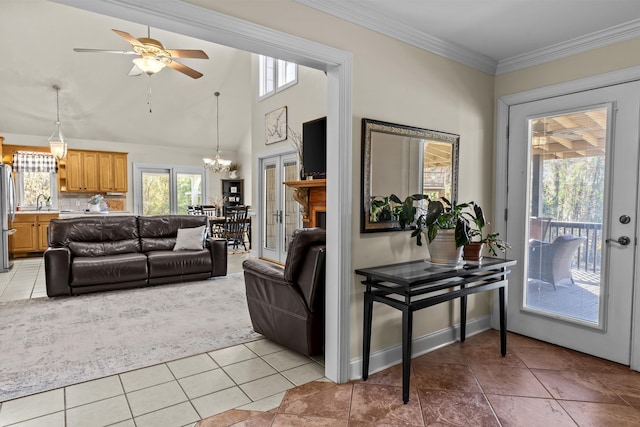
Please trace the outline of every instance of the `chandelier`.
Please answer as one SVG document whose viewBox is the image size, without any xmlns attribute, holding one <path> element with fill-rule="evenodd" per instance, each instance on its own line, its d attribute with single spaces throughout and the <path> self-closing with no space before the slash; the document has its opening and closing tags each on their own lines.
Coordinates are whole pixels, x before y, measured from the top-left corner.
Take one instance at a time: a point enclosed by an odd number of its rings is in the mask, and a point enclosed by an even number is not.
<svg viewBox="0 0 640 427">
<path fill-rule="evenodd" d="M 216 114 L 217 112 L 216 123 L 217 145 L 214 158 L 203 158 L 205 168 L 215 173 L 220 173 L 229 171 L 229 167 L 232 162 L 229 160 L 223 160 L 221 157 L 221 150 L 219 144 L 219 98 L 220 92 L 215 92 L 214 94 L 216 97 Z"/>
<path fill-rule="evenodd" d="M 59 161 L 65 158 L 67 151 L 67 144 L 64 140 L 63 135 L 61 131 L 61 126 L 59 110 L 59 92 L 60 88 L 57 84 L 52 87 L 56 90 L 56 99 L 57 113 L 56 128 L 48 140 L 50 147 L 50 151 L 53 156 Z"/>
</svg>

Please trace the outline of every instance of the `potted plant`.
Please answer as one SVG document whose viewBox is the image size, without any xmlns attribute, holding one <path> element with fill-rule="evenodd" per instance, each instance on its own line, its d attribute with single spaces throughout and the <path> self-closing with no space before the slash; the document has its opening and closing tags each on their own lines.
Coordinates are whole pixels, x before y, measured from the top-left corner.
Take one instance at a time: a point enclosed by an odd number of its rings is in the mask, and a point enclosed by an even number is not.
<svg viewBox="0 0 640 427">
<path fill-rule="evenodd" d="M 240 168 L 240 164 L 236 162 L 232 162 L 229 166 L 229 177 L 232 179 L 236 179 L 238 176 L 238 172 Z"/>
<path fill-rule="evenodd" d="M 430 262 L 444 264 L 457 264 L 460 258 L 463 246 L 470 242 L 470 226 L 467 216 L 463 215 L 463 210 L 470 205 L 452 203 L 442 196 L 439 200 L 431 200 L 428 196 L 420 194 L 409 196 L 403 201 L 394 194 L 388 198 L 396 204 L 394 211 L 401 229 L 405 229 L 409 225 L 413 226 L 411 237 L 415 237 L 417 246 L 422 246 L 422 234 L 426 235 L 431 258 Z"/>
<path fill-rule="evenodd" d="M 482 259 L 482 250 L 485 245 L 492 256 L 497 256 L 497 250 L 503 252 L 510 247 L 509 243 L 500 238 L 498 233 L 484 233 L 484 226 L 491 224 L 485 218 L 482 208 L 476 203 L 472 201 L 468 205 L 468 209 L 463 214 L 468 221 L 475 226 L 471 228 L 469 232 L 470 242 L 464 245 L 463 256 L 464 260 L 478 261 Z"/>
</svg>

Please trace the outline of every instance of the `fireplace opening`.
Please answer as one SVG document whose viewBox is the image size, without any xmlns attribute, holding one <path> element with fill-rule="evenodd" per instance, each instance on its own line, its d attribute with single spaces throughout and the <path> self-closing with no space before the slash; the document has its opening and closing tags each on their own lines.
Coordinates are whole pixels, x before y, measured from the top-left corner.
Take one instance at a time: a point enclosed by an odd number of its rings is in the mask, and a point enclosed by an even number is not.
<svg viewBox="0 0 640 427">
<path fill-rule="evenodd" d="M 326 212 L 316 212 L 316 221 L 317 227 L 324 229 L 326 229 Z"/>
</svg>

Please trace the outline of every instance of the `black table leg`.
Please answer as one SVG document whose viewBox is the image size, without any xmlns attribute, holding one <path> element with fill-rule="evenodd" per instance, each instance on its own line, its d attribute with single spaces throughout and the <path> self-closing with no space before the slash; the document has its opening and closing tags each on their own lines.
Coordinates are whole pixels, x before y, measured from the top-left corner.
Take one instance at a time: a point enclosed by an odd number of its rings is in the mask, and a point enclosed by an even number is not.
<svg viewBox="0 0 640 427">
<path fill-rule="evenodd" d="M 403 401 L 406 405 L 409 400 L 410 369 L 411 359 L 412 333 L 412 317 L 413 313 L 410 307 L 408 306 L 403 308 L 402 323 L 403 330 L 402 337 L 402 387 Z"/>
<path fill-rule="evenodd" d="M 463 295 L 460 299 L 460 342 L 464 342 L 466 338 L 466 329 L 467 307 L 467 297 Z"/>
<path fill-rule="evenodd" d="M 499 299 L 500 321 L 500 327 L 501 349 L 501 354 L 503 357 L 506 356 L 507 346 L 507 332 L 506 323 L 507 319 L 506 300 L 505 295 L 506 285 L 499 288 Z"/>
<path fill-rule="evenodd" d="M 373 301 L 370 294 L 370 288 L 368 286 L 364 294 L 364 314 L 363 343 L 362 366 L 362 379 L 365 380 L 368 378 L 369 366 L 370 351 L 371 335 L 372 313 Z"/>
</svg>

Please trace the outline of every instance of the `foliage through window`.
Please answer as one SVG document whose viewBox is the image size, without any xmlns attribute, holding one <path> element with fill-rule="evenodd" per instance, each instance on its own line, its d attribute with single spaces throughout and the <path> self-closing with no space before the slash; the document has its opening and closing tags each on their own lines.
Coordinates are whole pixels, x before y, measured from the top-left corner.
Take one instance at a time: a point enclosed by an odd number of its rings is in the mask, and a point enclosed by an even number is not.
<svg viewBox="0 0 640 427">
<path fill-rule="evenodd" d="M 202 168 L 186 167 L 177 168 L 148 165 L 144 166 L 134 165 L 135 172 L 134 185 L 137 190 L 134 202 L 137 209 L 142 215 L 153 215 L 186 214 L 188 206 L 199 205 L 203 204 L 204 180 L 204 173 Z"/>
<path fill-rule="evenodd" d="M 44 202 L 51 199 L 51 197 L 55 192 L 55 186 L 54 186 L 56 175 L 49 172 L 21 172 L 18 174 L 19 186 L 20 190 L 18 203 L 23 207 L 32 207 L 37 208 L 37 200 L 39 195 L 42 195 L 39 201 Z"/>
<path fill-rule="evenodd" d="M 297 64 L 281 60 L 276 60 L 275 58 L 259 55 L 259 68 L 258 72 L 259 80 L 259 98 L 261 99 L 272 95 L 297 83 Z"/>
</svg>

